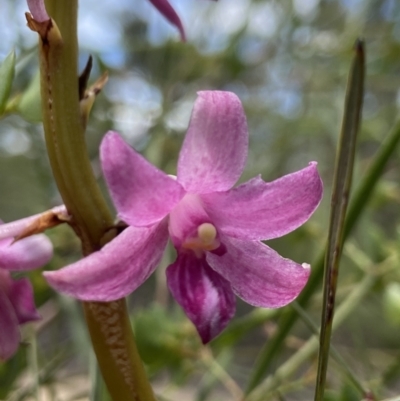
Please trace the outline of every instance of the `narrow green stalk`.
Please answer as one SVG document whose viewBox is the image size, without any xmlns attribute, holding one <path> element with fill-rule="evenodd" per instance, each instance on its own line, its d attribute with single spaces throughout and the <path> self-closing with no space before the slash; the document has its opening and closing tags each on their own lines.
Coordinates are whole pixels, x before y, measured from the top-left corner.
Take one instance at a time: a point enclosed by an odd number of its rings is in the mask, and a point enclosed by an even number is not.
<svg viewBox="0 0 400 401">
<path fill-rule="evenodd" d="M 320 347 L 315 394 L 315 401 L 322 401 L 324 395 L 327 369 L 328 365 L 330 344 L 338 275 L 342 251 L 344 224 L 350 190 L 351 186 L 357 137 L 361 116 L 364 88 L 365 61 L 363 43 L 358 41 L 355 47 L 355 54 L 350 72 L 345 103 L 344 114 L 336 161 L 331 203 L 331 211 L 327 249 L 325 257 L 325 266 L 323 300 L 320 337 Z"/>
<path fill-rule="evenodd" d="M 344 226 L 343 240 L 346 239 L 358 221 L 368 202 L 380 177 L 383 173 L 386 166 L 390 158 L 395 151 L 400 141 L 400 122 L 398 121 L 389 133 L 376 153 L 369 167 L 351 198 Z M 297 313 L 294 309 L 286 308 L 281 315 L 277 332 L 270 338 L 261 351 L 255 367 L 249 381 L 247 388 L 247 393 L 253 390 L 261 381 L 270 367 L 277 354 L 282 348 L 282 344 L 293 326 L 296 322 L 298 317 Z M 323 276 L 323 272 L 325 252 L 323 251 L 312 265 L 311 274 L 307 285 L 297 299 L 298 303 L 303 307 L 307 307 L 306 306 L 320 284 Z"/>
<path fill-rule="evenodd" d="M 81 240 L 84 255 L 94 252 L 112 238 L 109 231 L 113 225 L 113 219 L 95 179 L 87 152 L 82 121 L 79 107 L 77 61 L 78 50 L 77 31 L 77 0 L 47 0 L 45 5 L 52 21 L 38 22 L 27 14 L 29 28 L 39 33 L 41 86 L 43 118 L 46 141 L 50 162 L 57 185 L 69 213 L 72 217 L 71 225 Z M 84 303 L 85 316 L 96 356 L 103 376 L 113 401 L 155 401 L 151 387 L 146 377 L 142 363 L 137 350 L 129 320 L 129 316 L 124 299 L 107 303 Z"/>
</svg>

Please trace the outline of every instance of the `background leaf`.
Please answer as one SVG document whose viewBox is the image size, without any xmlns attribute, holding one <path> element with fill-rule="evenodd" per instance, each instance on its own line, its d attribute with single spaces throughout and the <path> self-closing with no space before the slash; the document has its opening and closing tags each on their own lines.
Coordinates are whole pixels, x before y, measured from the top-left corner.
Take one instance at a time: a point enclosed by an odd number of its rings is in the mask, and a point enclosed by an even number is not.
<svg viewBox="0 0 400 401">
<path fill-rule="evenodd" d="M 6 58 L 0 66 L 0 117 L 4 112 L 6 107 L 7 101 L 10 95 L 11 89 L 13 83 L 15 71 L 15 66 L 16 60 L 15 53 L 13 50 Z"/>
</svg>

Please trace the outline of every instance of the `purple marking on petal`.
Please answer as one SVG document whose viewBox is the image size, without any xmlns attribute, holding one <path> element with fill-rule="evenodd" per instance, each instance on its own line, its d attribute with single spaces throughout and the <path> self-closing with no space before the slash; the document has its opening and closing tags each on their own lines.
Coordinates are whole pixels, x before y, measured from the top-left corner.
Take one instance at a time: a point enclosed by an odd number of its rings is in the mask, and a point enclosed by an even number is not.
<svg viewBox="0 0 400 401">
<path fill-rule="evenodd" d="M 38 234 L 20 240 L 8 246 L 4 246 L 4 241 L 10 241 L 8 240 L 2 240 L 2 245 L 0 248 L 0 268 L 14 271 L 27 270 L 38 268 L 49 262 L 53 254 L 53 249 L 51 241 L 43 234 Z"/>
<path fill-rule="evenodd" d="M 42 22 L 46 21 L 50 19 L 49 15 L 48 15 L 45 7 L 44 0 L 27 0 L 28 7 L 34 19 L 38 22 Z"/>
<path fill-rule="evenodd" d="M 27 277 L 19 280 L 14 281 L 10 290 L 9 295 L 9 299 L 14 309 L 19 325 L 30 321 L 34 321 L 41 318 L 35 306 L 32 286 Z"/>
<path fill-rule="evenodd" d="M 0 355 L 0 360 L 7 360 L 15 353 L 18 348 L 19 343 L 20 339 L 20 335 L 18 325 L 18 321 L 13 308 L 11 304 L 7 295 L 3 291 L 0 286 Z"/>
<path fill-rule="evenodd" d="M 171 292 L 176 300 L 181 306 L 188 317 L 196 327 L 204 344 L 206 344 L 218 335 L 226 326 L 235 313 L 235 297 L 229 283 L 222 277 L 208 266 L 205 258 L 198 258 L 191 253 L 179 253 L 177 261 L 168 267 L 166 272 L 167 276 L 167 282 Z"/>
<path fill-rule="evenodd" d="M 213 269 L 230 282 L 233 290 L 238 296 L 251 305 L 269 308 L 276 308 L 284 306 L 296 298 L 307 282 L 311 269 L 281 257 L 278 253 L 261 242 L 255 241 L 242 241 L 237 239 L 224 237 L 223 242 L 228 251 L 221 257 L 212 253 L 207 253 L 207 261 Z"/>
<path fill-rule="evenodd" d="M 227 235 L 240 239 L 257 240 L 265 240 L 280 237 L 296 229 L 307 221 L 318 206 L 322 198 L 323 186 L 315 162 L 311 162 L 308 167 L 270 182 L 264 182 L 259 176 L 229 191 L 225 192 L 201 195 L 205 209 L 216 226 Z"/>
<path fill-rule="evenodd" d="M 99 251 L 91 254 L 77 262 L 57 271 L 45 272 L 44 275 L 51 286 L 57 290 L 84 301 L 111 301 L 125 297 L 137 288 L 153 273 L 160 261 L 168 239 L 167 220 L 149 227 L 129 227 Z"/>
<path fill-rule="evenodd" d="M 133 149 L 123 141 L 120 135 L 114 132 L 108 132 L 102 142 L 100 150 L 103 171 L 112 198 L 118 212 L 118 216 L 128 224 L 136 226 L 147 226 L 158 222 L 162 219 L 174 208 L 186 193 L 178 182 L 152 165 Z"/>
<path fill-rule="evenodd" d="M 170 4 L 167 0 L 149 0 L 158 10 L 169 22 L 177 27 L 180 33 L 181 39 L 182 41 L 186 41 L 186 38 L 184 29 L 180 19 L 178 15 Z"/>
<path fill-rule="evenodd" d="M 245 166 L 248 148 L 248 133 L 246 119 L 243 108 L 239 99 L 236 95 L 230 92 L 216 91 L 199 92 L 193 110 L 188 130 L 179 156 L 178 169 L 178 180 L 189 193 L 211 193 L 217 191 L 225 191 L 231 188 L 239 178 Z"/>
</svg>

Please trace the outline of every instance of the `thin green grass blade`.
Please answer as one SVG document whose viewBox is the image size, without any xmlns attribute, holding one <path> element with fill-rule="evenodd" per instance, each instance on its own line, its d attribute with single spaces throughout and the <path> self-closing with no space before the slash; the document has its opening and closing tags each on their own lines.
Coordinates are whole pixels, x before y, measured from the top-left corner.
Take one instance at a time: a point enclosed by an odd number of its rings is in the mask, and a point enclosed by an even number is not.
<svg viewBox="0 0 400 401">
<path fill-rule="evenodd" d="M 325 267 L 323 291 L 323 306 L 321 322 L 320 341 L 315 397 L 315 401 L 322 401 L 325 389 L 326 376 L 329 357 L 329 352 L 332 329 L 337 283 L 344 236 L 344 225 L 352 179 L 356 146 L 356 141 L 360 122 L 364 91 L 365 59 L 363 42 L 358 40 L 355 46 L 355 53 L 349 76 L 345 104 L 344 114 L 336 162 L 331 201 L 331 212 L 329 228 L 328 243 L 325 259 Z"/>
<path fill-rule="evenodd" d="M 346 218 L 343 237 L 344 241 L 356 224 L 367 204 L 380 177 L 383 173 L 386 166 L 390 158 L 395 151 L 400 141 L 400 121 L 398 121 L 389 133 L 378 150 L 369 167 L 353 195 L 351 200 Z M 286 308 L 281 315 L 278 329 L 273 337 L 268 340 L 261 352 L 249 381 L 246 392 L 247 394 L 254 389 L 261 381 L 264 377 L 282 346 L 284 340 L 297 320 L 298 316 L 296 311 L 290 308 Z M 302 307 L 306 306 L 322 280 L 325 255 L 323 251 L 312 265 L 311 275 L 307 285 L 303 291 L 297 299 L 297 301 Z"/>
</svg>

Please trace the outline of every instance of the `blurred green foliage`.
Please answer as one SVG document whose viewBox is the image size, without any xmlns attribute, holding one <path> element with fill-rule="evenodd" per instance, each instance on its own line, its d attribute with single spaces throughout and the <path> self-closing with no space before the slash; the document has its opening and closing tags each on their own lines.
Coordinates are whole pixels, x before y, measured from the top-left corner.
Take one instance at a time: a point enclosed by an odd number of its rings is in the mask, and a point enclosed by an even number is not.
<svg viewBox="0 0 400 401">
<path fill-rule="evenodd" d="M 367 50 L 367 73 L 362 126 L 359 137 L 354 187 L 363 176 L 377 149 L 397 119 L 400 102 L 400 3 L 393 0 L 240 0 L 241 19 L 234 13 L 235 7 L 227 1 L 210 6 L 196 19 L 186 21 L 190 40 L 185 44 L 170 39 L 151 43 L 147 22 L 129 15 L 120 21 L 123 34 L 117 48 L 81 49 L 81 68 L 90 52 L 95 60 L 93 80 L 104 70 L 109 70 L 109 82 L 96 101 L 87 129 L 87 142 L 94 169 L 101 180 L 97 146 L 108 129 L 119 130 L 128 141 L 159 167 L 172 174 L 176 172 L 176 162 L 197 90 L 220 89 L 235 91 L 242 100 L 247 114 L 250 136 L 249 160 L 241 181 L 260 174 L 268 181 L 303 167 L 311 160 L 316 160 L 325 185 L 324 201 L 310 221 L 295 232 L 268 243 L 282 255 L 300 262 L 312 262 L 326 243 L 330 193 L 336 146 L 343 110 L 345 87 L 355 37 L 364 37 Z M 236 398 L 237 388 L 244 387 L 261 348 L 275 330 L 277 321 L 273 313 L 255 310 L 239 301 L 237 316 L 227 331 L 211 345 L 215 360 L 206 355 L 191 325 L 168 295 L 161 270 L 131 296 L 132 318 L 140 350 L 155 384 L 156 392 L 166 399 L 220 400 Z M 393 292 L 400 282 L 400 267 L 380 271 L 378 263 L 400 254 L 400 190 L 399 186 L 400 152 L 397 148 L 370 202 L 344 250 L 338 289 L 338 304 L 352 293 L 363 276 L 378 271 L 382 277 L 352 315 L 334 335 L 333 343 L 360 380 L 375 391 L 380 399 L 400 394 L 400 339 L 397 326 L 398 294 Z M 0 60 L 0 214 L 2 220 L 9 221 L 48 209 L 60 201 L 48 164 L 40 121 L 40 100 L 34 47 L 21 40 L 11 45 L 17 55 Z M 36 288 L 35 297 L 45 320 L 32 329 L 37 337 L 37 360 L 40 371 L 32 371 L 31 345 L 23 346 L 14 358 L 0 367 L 0 399 L 10 398 L 23 400 L 36 391 L 29 378 L 35 377 L 47 386 L 48 399 L 88 399 L 88 370 L 93 371 L 89 356 L 89 345 L 79 305 L 49 290 L 39 271 L 28 274 Z M 286 378 L 271 399 L 306 400 L 312 399 L 316 361 L 314 356 L 294 377 Z M 68 227 L 59 227 L 48 232 L 55 246 L 55 257 L 47 269 L 57 269 L 80 257 L 80 245 Z M 327 400 L 357 400 L 362 398 L 332 362 L 329 367 Z M 299 349 L 312 334 L 304 323 L 297 322 L 270 374 Z M 320 321 L 321 294 L 318 290 L 307 312 L 316 323 Z M 69 385 L 69 395 L 62 398 L 68 383 L 76 383 L 84 377 L 83 386 Z M 205 27 L 191 37 L 191 24 Z M 24 338 L 31 344 L 29 330 L 24 331 Z M 164 268 L 171 258 L 167 255 L 163 263 Z M 59 398 L 52 397 L 52 391 L 57 391 Z"/>
<path fill-rule="evenodd" d="M 2 63 L 0 67 L 0 116 L 4 113 L 11 90 L 12 84 L 14 79 L 15 67 L 15 53 L 12 51 Z"/>
</svg>

